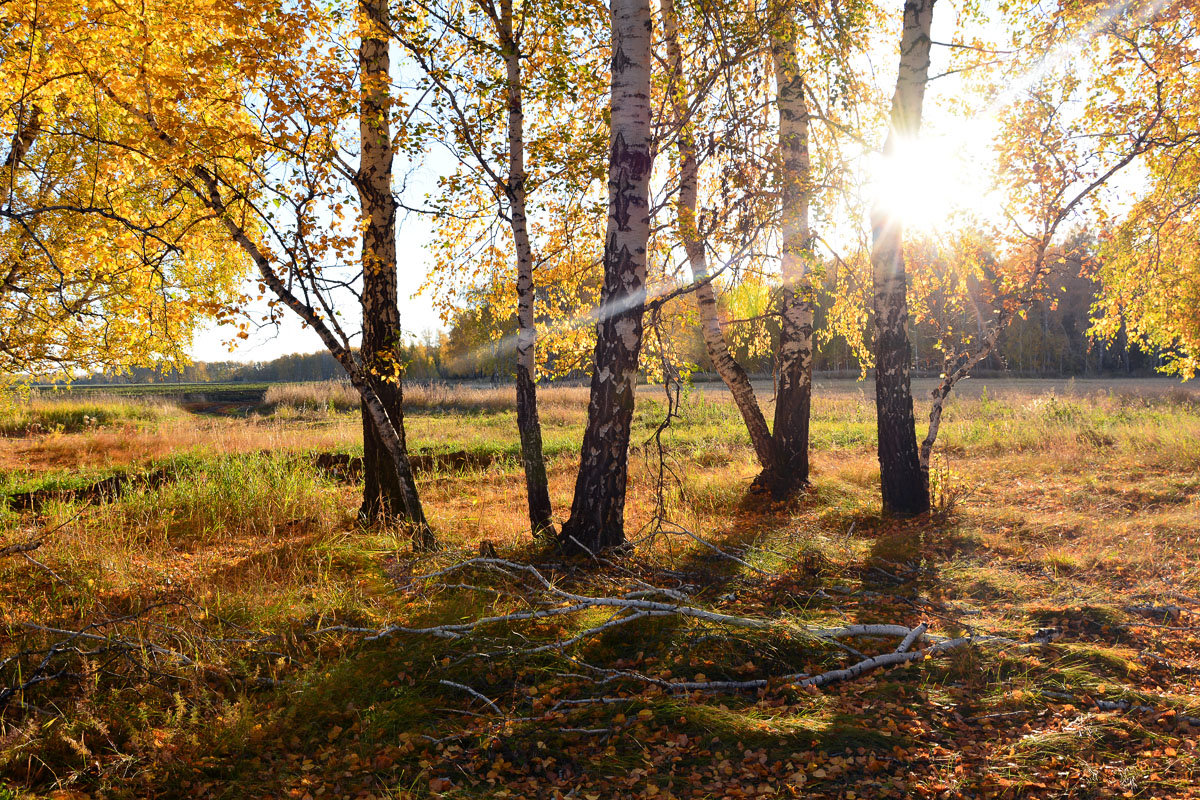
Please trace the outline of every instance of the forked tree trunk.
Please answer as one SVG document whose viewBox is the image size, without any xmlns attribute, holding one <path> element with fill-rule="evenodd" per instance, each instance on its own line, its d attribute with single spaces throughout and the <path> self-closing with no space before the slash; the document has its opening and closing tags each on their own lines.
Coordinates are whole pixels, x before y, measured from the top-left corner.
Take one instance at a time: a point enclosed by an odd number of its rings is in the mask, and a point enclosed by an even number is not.
<svg viewBox="0 0 1200 800">
<path fill-rule="evenodd" d="M 776 367 L 776 402 L 773 433 L 778 461 L 776 473 L 764 481 L 776 496 L 786 496 L 807 485 L 809 477 L 809 428 L 812 388 L 813 334 L 815 299 L 811 278 L 812 244 L 809 222 L 809 210 L 812 182 L 809 149 L 809 114 L 805 93 L 806 89 L 797 54 L 797 37 L 800 31 L 789 11 L 772 26 L 771 52 L 775 71 L 779 120 L 779 159 L 781 202 L 781 285 L 780 306 L 781 332 Z"/>
<path fill-rule="evenodd" d="M 895 209 L 878 201 L 872 211 L 873 246 L 872 253 L 878 446 L 883 508 L 886 513 L 912 515 L 927 512 L 930 505 L 927 470 L 922 468 L 917 445 L 910 377 L 912 352 L 908 336 L 907 276 L 903 249 L 903 227 Z M 897 141 L 917 136 L 920 128 L 923 100 L 930 62 L 930 29 L 934 0 L 905 0 L 898 79 L 891 112 L 891 128 L 884 149 L 884 158 L 896 158 Z"/>
<path fill-rule="evenodd" d="M 365 221 L 362 244 L 363 289 L 361 298 L 363 323 L 362 357 L 380 403 L 396 435 L 399 454 L 384 439 L 384 434 L 364 398 L 363 421 L 365 487 L 360 517 L 372 521 L 393 516 L 414 525 L 418 531 L 429 532 L 407 457 L 404 429 L 400 352 L 400 327 L 397 294 L 396 226 L 397 204 L 392 192 L 391 100 L 388 34 L 390 15 L 387 0 L 362 0 L 362 7 L 371 27 L 362 34 L 359 53 L 361 90 L 360 113 L 360 167 L 355 181 Z"/>
<path fill-rule="evenodd" d="M 706 351 L 718 374 L 729 389 L 746 426 L 764 474 L 774 474 L 776 465 L 775 444 L 747 374 L 730 352 L 721 321 L 707 260 L 704 239 L 697 220 L 699 169 L 694 131 L 687 118 L 688 93 L 674 0 L 662 0 L 663 29 L 670 73 L 670 98 L 677 139 L 680 178 L 678 213 L 679 231 L 695 284 L 695 297 Z"/>
<path fill-rule="evenodd" d="M 634 404 L 635 379 L 642 340 L 647 254 L 650 224 L 648 200 L 651 169 L 651 54 L 652 18 L 649 0 L 611 0 L 610 10 L 612 31 L 610 158 L 608 187 L 610 197 L 604 259 L 604 272 L 588 412 L 571 514 L 560 535 L 565 547 L 595 552 L 625 543 L 624 512 L 628 465 L 628 449 Z"/>
<path fill-rule="evenodd" d="M 517 291 L 518 309 L 516 401 L 522 460 L 525 474 L 530 524 L 534 537 L 553 535 L 554 529 L 536 394 L 536 354 L 537 334 L 534 310 L 533 254 L 527 226 L 522 89 L 522 79 L 519 47 L 514 38 L 512 0 L 501 0 L 500 32 L 507 72 L 508 106 L 509 171 L 506 192 L 510 207 L 510 219 L 517 258 Z"/>
</svg>

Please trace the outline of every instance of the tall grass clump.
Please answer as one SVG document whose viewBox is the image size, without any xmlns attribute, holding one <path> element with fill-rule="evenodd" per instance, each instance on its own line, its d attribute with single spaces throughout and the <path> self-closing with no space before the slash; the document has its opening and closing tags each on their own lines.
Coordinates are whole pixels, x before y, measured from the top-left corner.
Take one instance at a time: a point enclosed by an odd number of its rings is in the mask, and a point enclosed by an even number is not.
<svg viewBox="0 0 1200 800">
<path fill-rule="evenodd" d="M 35 392 L 25 397 L 10 397 L 0 402 L 0 436 L 19 436 L 61 432 L 75 432 L 109 426 L 127 424 L 149 425 L 180 414 L 178 406 L 164 398 L 135 398 L 96 393 L 83 397 L 49 395 Z"/>
<path fill-rule="evenodd" d="M 263 536 L 279 532 L 283 528 L 329 528 L 339 513 L 337 495 L 308 462 L 285 453 L 226 454 L 179 473 L 177 480 L 128 494 L 121 501 L 124 522 L 146 538 L 178 543 L 189 541 L 209 542 L 243 536 Z"/>
<path fill-rule="evenodd" d="M 405 390 L 405 410 L 436 411 L 486 412 L 515 411 L 516 403 L 515 387 L 511 386 L 487 387 L 478 387 L 445 383 L 407 384 Z M 589 388 L 581 386 L 541 386 L 538 391 L 539 411 L 571 411 L 586 410 Z"/>
<path fill-rule="evenodd" d="M 321 411 L 342 412 L 360 409 L 360 396 L 357 390 L 347 382 L 334 380 L 329 381 L 281 384 L 271 384 L 264 395 L 264 404 L 277 407 L 282 406 L 304 411 Z"/>
<path fill-rule="evenodd" d="M 485 387 L 439 382 L 425 383 L 406 383 L 404 387 L 404 404 L 406 411 L 497 413 L 515 410 L 515 388 L 511 386 Z M 342 411 L 357 410 L 360 406 L 359 394 L 348 382 L 333 380 L 321 382 L 273 384 L 267 390 L 263 400 L 267 405 L 311 411 Z M 588 401 L 588 387 L 546 386 L 538 390 L 539 407 L 544 410 L 566 409 L 570 410 L 585 409 Z"/>
</svg>

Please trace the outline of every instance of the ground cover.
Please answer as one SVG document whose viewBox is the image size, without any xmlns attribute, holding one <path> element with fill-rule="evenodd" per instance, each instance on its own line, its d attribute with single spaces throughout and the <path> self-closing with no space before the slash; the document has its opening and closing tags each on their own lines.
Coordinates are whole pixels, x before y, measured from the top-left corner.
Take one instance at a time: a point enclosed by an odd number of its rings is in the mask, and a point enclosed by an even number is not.
<svg viewBox="0 0 1200 800">
<path fill-rule="evenodd" d="M 897 522 L 879 516 L 870 386 L 843 380 L 820 384 L 813 409 L 814 486 L 799 502 L 771 505 L 746 493 L 756 466 L 732 404 L 711 386 L 691 389 L 665 435 L 667 478 L 660 490 L 658 450 L 650 438 L 666 411 L 660 388 L 646 387 L 639 400 L 627 525 L 639 546 L 604 563 L 568 563 L 528 537 L 512 404 L 505 389 L 421 389 L 407 418 L 427 514 L 446 547 L 435 555 L 413 556 L 402 530 L 358 526 L 355 475 L 332 468 L 318 456 L 360 452 L 360 424 L 353 413 L 299 392 L 254 412 L 221 417 L 115 398 L 113 414 L 81 426 L 19 428 L 0 440 L 1 487 L 10 499 L 42 490 L 38 505 L 9 502 L 0 516 L 0 687 L 29 686 L 8 696 L 0 716 L 0 797 L 789 797 L 1187 797 L 1197 775 L 1200 672 L 1200 400 L 1167 382 L 981 382 L 950 405 L 934 470 L 937 511 L 927 519 Z M 569 502 L 585 410 L 579 388 L 542 392 L 552 498 L 560 514 Z M 898 649 L 900 635 L 828 634 L 833 629 L 878 624 L 928 629 L 905 664 L 813 688 L 802 680 Z M 13 412 L 12 421 L 48 411 L 37 404 Z M 121 475 L 111 492 L 85 491 Z"/>
</svg>

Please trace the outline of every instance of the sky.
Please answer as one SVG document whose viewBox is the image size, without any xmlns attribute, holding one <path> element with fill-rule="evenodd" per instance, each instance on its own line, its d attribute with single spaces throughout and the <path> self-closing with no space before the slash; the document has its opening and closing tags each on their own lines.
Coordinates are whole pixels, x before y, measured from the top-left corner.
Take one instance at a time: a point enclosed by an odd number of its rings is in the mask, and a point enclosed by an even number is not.
<svg viewBox="0 0 1200 800">
<path fill-rule="evenodd" d="M 190 352 L 195 361 L 268 361 L 287 354 L 316 352 L 325 348 L 313 330 L 304 328 L 295 314 L 286 313 L 280 325 L 270 325 L 251 331 L 248 339 L 230 342 L 237 332 L 235 328 L 207 324 L 196 336 Z M 404 221 L 400 224 L 398 240 L 398 264 L 399 270 L 398 293 L 402 325 L 405 331 L 420 335 L 443 327 L 431 301 L 417 296 L 426 272 L 426 258 L 425 245 L 430 237 L 430 226 L 425 220 L 418 218 Z M 353 298 L 343 297 L 340 304 L 349 330 L 357 330 L 359 315 Z M 251 310 L 250 319 L 260 319 L 265 315 L 265 301 Z M 247 280 L 244 291 L 256 293 L 255 281 Z"/>
</svg>

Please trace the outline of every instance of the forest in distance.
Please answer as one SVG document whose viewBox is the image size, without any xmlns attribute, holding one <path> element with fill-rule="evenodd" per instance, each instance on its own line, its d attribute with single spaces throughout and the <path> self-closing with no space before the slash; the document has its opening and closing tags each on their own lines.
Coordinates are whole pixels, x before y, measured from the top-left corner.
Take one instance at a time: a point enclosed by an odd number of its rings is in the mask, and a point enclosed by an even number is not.
<svg viewBox="0 0 1200 800">
<path fill-rule="evenodd" d="M 47 0 L 0 1 L 0 800 L 132 798 L 867 798 L 1186 798 L 1200 790 L 1200 276 L 1200 0 Z M 295 351 L 268 362 L 199 362 L 216 335 L 240 359 L 273 333 Z M 441 333 L 414 331 L 433 312 Z"/>
</svg>

